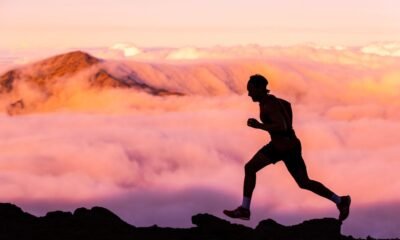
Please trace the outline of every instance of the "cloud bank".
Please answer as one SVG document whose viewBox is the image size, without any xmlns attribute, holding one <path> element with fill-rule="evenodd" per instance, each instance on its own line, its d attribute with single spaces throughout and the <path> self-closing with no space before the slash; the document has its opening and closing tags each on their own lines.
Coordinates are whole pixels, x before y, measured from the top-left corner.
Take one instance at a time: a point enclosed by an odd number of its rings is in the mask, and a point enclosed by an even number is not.
<svg viewBox="0 0 400 240">
<path fill-rule="evenodd" d="M 185 96 L 161 97 L 127 89 L 112 89 L 94 90 L 66 84 L 81 82 L 77 76 L 57 87 L 64 90 L 43 101 L 35 100 L 35 111 L 19 116 L 0 115 L 0 177 L 2 181 L 0 188 L 1 201 L 12 201 L 39 215 L 51 210 L 60 209 L 68 210 L 81 206 L 103 205 L 117 212 L 122 218 L 135 225 L 187 226 L 193 213 L 206 212 L 220 216 L 223 209 L 236 207 L 240 202 L 245 162 L 270 139 L 266 133 L 245 127 L 247 118 L 258 116 L 258 107 L 246 96 L 245 85 L 249 75 L 260 72 L 269 78 L 272 93 L 292 101 L 294 111 L 294 127 L 302 143 L 310 177 L 320 181 L 339 194 L 351 194 L 353 199 L 352 215 L 343 225 L 344 233 L 362 237 L 369 235 L 376 237 L 399 237 L 400 219 L 395 211 L 400 205 L 399 180 L 398 182 L 400 129 L 399 58 L 374 55 L 339 49 L 314 49 L 297 47 L 289 49 L 277 48 L 273 54 L 260 58 L 169 61 L 159 62 L 139 61 L 107 62 L 105 67 L 118 74 L 121 65 L 136 72 L 143 81 L 154 86 L 184 92 Z M 253 217 L 249 225 L 253 226 L 262 219 L 273 218 L 285 224 L 294 224 L 307 218 L 338 217 L 334 204 L 298 187 L 281 162 L 259 172 L 253 203 Z M 27 86 L 24 91 L 39 93 Z"/>
</svg>

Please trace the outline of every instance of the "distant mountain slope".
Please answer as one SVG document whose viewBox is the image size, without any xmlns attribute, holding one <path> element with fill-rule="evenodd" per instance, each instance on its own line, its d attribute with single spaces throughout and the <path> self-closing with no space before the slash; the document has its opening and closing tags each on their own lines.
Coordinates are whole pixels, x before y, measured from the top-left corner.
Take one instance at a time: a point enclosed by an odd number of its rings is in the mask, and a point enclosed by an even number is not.
<svg viewBox="0 0 400 240">
<path fill-rule="evenodd" d="M 22 79 L 45 89 L 51 89 L 51 85 L 56 83 L 61 77 L 72 76 L 84 70 L 87 70 L 95 66 L 99 67 L 89 77 L 90 85 L 94 87 L 123 87 L 140 89 L 154 95 L 159 95 L 178 94 L 178 93 L 158 88 L 148 85 L 141 81 L 133 71 L 128 74 L 125 79 L 116 77 L 111 73 L 104 69 L 98 64 L 104 61 L 81 51 L 75 51 L 55 56 L 18 69 L 11 70 L 0 76 L 0 94 L 9 92 L 13 90 L 13 86 L 15 82 Z"/>
<path fill-rule="evenodd" d="M 105 68 L 104 60 L 94 57 L 82 51 L 74 51 L 59 55 L 19 68 L 11 70 L 0 76 L 0 98 L 3 95 L 10 95 L 8 110 L 9 114 L 14 114 L 18 112 L 27 105 L 26 97 L 18 88 L 18 84 L 26 85 L 29 89 L 34 89 L 39 92 L 46 98 L 53 96 L 57 92 L 62 92 L 64 85 L 69 84 L 73 81 L 77 81 L 83 78 L 86 83 L 85 87 L 97 89 L 118 88 L 131 88 L 138 91 L 142 91 L 155 96 L 176 95 L 183 95 L 178 92 L 152 86 L 146 83 L 131 69 L 124 69 L 124 74 L 118 77 Z"/>
<path fill-rule="evenodd" d="M 101 60 L 81 51 L 77 51 L 55 56 L 35 63 L 18 69 L 11 70 L 0 76 L 0 93 L 9 92 L 13 90 L 13 84 L 22 78 L 26 81 L 36 84 L 42 88 L 55 82 L 55 78 L 71 75 L 95 65 L 101 62 Z"/>
</svg>

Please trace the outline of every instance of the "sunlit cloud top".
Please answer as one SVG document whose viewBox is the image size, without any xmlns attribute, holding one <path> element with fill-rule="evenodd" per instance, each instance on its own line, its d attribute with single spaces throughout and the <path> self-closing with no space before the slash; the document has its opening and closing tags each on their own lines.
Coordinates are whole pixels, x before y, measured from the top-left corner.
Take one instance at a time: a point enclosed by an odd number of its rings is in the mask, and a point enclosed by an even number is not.
<svg viewBox="0 0 400 240">
<path fill-rule="evenodd" d="M 307 42 L 326 44 L 336 44 L 351 45 L 364 44 L 372 42 L 395 41 L 400 39 L 400 16 L 396 10 L 400 7 L 399 1 L 389 0 L 375 1 L 371 0 L 337 1 L 326 1 L 308 0 L 299 2 L 286 0 L 278 1 L 264 1 L 258 0 L 242 1 L 212 0 L 195 1 L 171 0 L 167 1 L 143 0 L 134 1 L 118 0 L 88 0 L 84 1 L 72 0 L 61 0 L 57 1 L 43 0 L 32 1 L 24 0 L 1 0 L 0 5 L 0 27 L 2 34 L 1 48 L 44 48 L 67 47 L 110 46 L 119 42 L 132 42 L 142 47 L 166 46 L 170 47 L 254 44 L 269 45 L 289 45 Z"/>
</svg>

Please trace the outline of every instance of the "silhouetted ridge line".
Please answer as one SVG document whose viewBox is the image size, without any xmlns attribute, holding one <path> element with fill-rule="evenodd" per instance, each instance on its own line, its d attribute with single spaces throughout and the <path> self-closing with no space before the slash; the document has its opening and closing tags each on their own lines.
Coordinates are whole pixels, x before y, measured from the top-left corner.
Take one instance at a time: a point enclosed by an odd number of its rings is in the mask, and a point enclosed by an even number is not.
<svg viewBox="0 0 400 240">
<path fill-rule="evenodd" d="M 239 224 L 234 224 L 209 214 L 198 214 L 192 217 L 192 223 L 196 226 L 191 228 L 162 228 L 155 225 L 150 227 L 137 227 L 130 225 L 108 210 L 101 207 L 94 207 L 90 209 L 82 208 L 76 209 L 73 213 L 69 212 L 57 211 L 50 212 L 42 217 L 37 217 L 22 211 L 21 208 L 9 203 L 0 203 L 0 239 L 4 240 L 15 239 L 21 240 L 30 239 L 28 240 L 38 239 L 42 240 L 53 239 L 63 240 L 70 239 L 78 240 L 97 239 L 131 239 L 160 240 L 164 239 L 175 240 L 205 240 L 209 239 L 238 240 L 315 240 L 350 240 L 355 238 L 348 236 L 343 236 L 340 232 L 341 224 L 338 220 L 331 218 L 309 220 L 299 224 L 291 226 L 283 226 L 270 219 L 261 221 L 255 229 L 250 228 Z"/>
</svg>

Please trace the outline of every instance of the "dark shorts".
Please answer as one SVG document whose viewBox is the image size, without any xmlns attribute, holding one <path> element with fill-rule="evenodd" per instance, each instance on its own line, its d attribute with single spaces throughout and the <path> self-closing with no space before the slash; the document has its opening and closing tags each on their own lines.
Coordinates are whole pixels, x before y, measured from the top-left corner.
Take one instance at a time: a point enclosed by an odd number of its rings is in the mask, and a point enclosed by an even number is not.
<svg viewBox="0 0 400 240">
<path fill-rule="evenodd" d="M 256 155 L 260 156 L 251 160 L 258 162 L 253 164 L 258 166 L 255 168 L 260 168 L 269 164 L 272 163 L 274 164 L 282 160 L 290 172 L 300 170 L 307 170 L 302 156 L 302 150 L 300 141 L 296 138 L 289 141 L 291 142 L 287 144 L 279 144 L 273 141 L 270 142 L 259 150 Z"/>
</svg>

